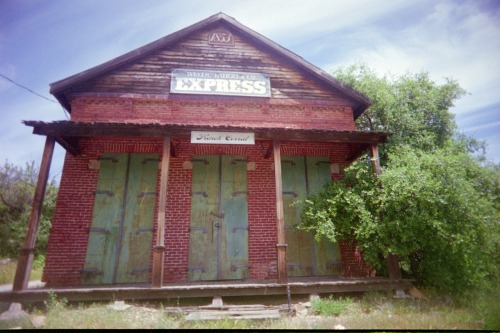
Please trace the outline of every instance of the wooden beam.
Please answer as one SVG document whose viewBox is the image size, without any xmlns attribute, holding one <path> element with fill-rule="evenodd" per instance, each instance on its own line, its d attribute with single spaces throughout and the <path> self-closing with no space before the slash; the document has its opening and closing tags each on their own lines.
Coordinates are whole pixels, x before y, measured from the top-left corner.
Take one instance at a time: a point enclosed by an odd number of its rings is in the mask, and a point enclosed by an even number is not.
<svg viewBox="0 0 500 333">
<path fill-rule="evenodd" d="M 348 150 L 349 152 L 345 159 L 348 164 L 352 163 L 356 160 L 364 153 L 369 149 L 370 145 L 371 144 L 349 144 L 348 146 Z"/>
<path fill-rule="evenodd" d="M 371 160 L 373 171 L 377 177 L 381 174 L 380 159 L 379 161 L 378 145 L 376 144 L 371 144 L 370 148 L 370 152 Z"/>
<path fill-rule="evenodd" d="M 386 259 L 386 266 L 387 264 L 389 278 L 392 279 L 398 280 L 402 278 L 401 269 L 400 270 L 399 260 L 397 256 L 391 253 L 389 253 Z M 381 173 L 381 169 L 378 150 L 378 144 L 371 144 L 370 153 L 373 171 L 378 178 Z M 379 186 L 383 186 L 380 183 Z"/>
<path fill-rule="evenodd" d="M 78 139 L 75 137 L 57 137 L 56 140 L 63 148 L 73 156 L 77 156 L 81 154 L 78 148 Z"/>
<path fill-rule="evenodd" d="M 239 283 L 197 284 L 184 283 L 160 288 L 152 288 L 132 286 L 101 286 L 97 287 L 83 286 L 72 288 L 42 288 L 30 289 L 18 292 L 0 292 L 0 302 L 40 303 L 49 299 L 50 294 L 54 294 L 59 298 L 64 298 L 71 302 L 121 300 L 156 299 L 162 300 L 180 298 L 195 298 L 220 296 L 227 297 L 287 295 L 287 287 L 270 281 L 266 283 L 247 281 Z M 378 278 L 354 278 L 337 280 L 329 276 L 329 281 L 316 278 L 299 282 L 290 281 L 289 286 L 292 295 L 306 294 L 360 292 L 379 290 L 406 290 L 413 286 L 409 280 L 394 280 Z"/>
<path fill-rule="evenodd" d="M 26 126 L 33 126 L 33 134 L 60 137 L 80 137 L 103 136 L 133 136 L 162 137 L 166 136 L 178 138 L 190 138 L 191 131 L 211 131 L 254 132 L 257 140 L 303 141 L 320 142 L 337 142 L 373 144 L 386 142 L 390 133 L 374 132 L 348 131 L 325 130 L 319 129 L 298 129 L 278 128 L 231 126 L 215 126 L 201 125 L 197 126 L 172 124 L 164 124 L 150 123 L 146 124 L 132 123 L 75 122 L 73 121 L 57 121 L 49 123 L 37 121 L 23 121 Z"/>
<path fill-rule="evenodd" d="M 280 143 L 277 141 L 273 141 L 274 161 L 275 178 L 276 198 L 277 226 L 277 234 L 278 242 L 277 246 L 278 268 L 278 284 L 288 284 L 286 253 L 287 246 L 285 238 L 284 219 L 283 194 L 282 185 L 281 162 Z"/>
<path fill-rule="evenodd" d="M 34 255 L 34 249 L 39 223 L 44 197 L 48 180 L 55 143 L 55 139 L 52 137 L 47 137 L 46 140 L 41 163 L 33 200 L 32 207 L 28 224 L 28 228 L 18 261 L 13 287 L 13 291 L 19 291 L 27 289 L 31 271 Z"/>
<path fill-rule="evenodd" d="M 163 141 L 163 153 L 161 161 L 161 169 L 158 211 L 157 220 L 157 233 L 156 244 L 153 250 L 152 284 L 152 287 L 159 288 L 163 286 L 164 262 L 164 258 L 165 246 L 164 242 L 165 234 L 166 212 L 166 204 L 168 184 L 169 165 L 170 159 L 171 146 L 169 137 L 165 137 Z"/>
</svg>

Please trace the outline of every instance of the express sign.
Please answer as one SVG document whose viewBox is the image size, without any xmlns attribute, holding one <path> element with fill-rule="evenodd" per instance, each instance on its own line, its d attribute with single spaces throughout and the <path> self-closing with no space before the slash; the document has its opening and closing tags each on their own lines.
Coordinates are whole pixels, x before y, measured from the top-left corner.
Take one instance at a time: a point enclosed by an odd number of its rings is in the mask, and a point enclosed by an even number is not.
<svg viewBox="0 0 500 333">
<path fill-rule="evenodd" d="M 220 71 L 191 70 L 184 69 L 173 69 L 171 77 L 171 84 L 170 93 L 197 94 L 224 95 L 263 97 L 271 97 L 270 81 L 267 75 L 256 73 L 230 72 Z"/>
</svg>

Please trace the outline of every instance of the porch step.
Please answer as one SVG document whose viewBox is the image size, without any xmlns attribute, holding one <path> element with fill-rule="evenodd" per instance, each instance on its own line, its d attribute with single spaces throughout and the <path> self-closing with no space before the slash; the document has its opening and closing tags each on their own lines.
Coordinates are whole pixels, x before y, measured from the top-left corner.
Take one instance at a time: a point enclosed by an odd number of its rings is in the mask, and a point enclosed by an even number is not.
<svg viewBox="0 0 500 333">
<path fill-rule="evenodd" d="M 191 312 L 187 315 L 185 319 L 190 321 L 209 320 L 232 319 L 238 320 L 241 319 L 280 319 L 281 317 L 279 309 L 276 308 L 272 309 L 264 308 L 260 308 L 253 306 L 238 306 L 232 307 L 221 307 L 217 309 L 202 309 L 195 311 Z"/>
</svg>

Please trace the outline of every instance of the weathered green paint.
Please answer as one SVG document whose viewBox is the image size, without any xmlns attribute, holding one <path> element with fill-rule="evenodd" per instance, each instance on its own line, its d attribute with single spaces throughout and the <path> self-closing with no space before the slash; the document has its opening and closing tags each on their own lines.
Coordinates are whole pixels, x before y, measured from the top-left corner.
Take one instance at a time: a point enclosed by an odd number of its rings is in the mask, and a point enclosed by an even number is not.
<svg viewBox="0 0 500 333">
<path fill-rule="evenodd" d="M 211 156 L 197 156 L 193 158 L 192 195 L 190 234 L 190 250 L 188 272 L 188 277 L 190 281 L 207 280 L 242 279 L 248 277 L 248 230 L 246 161 L 243 157 L 231 156 Z"/>
<path fill-rule="evenodd" d="M 148 154 L 132 154 L 130 157 L 130 164 L 128 178 L 128 187 L 125 208 L 121 248 L 116 278 L 116 283 L 147 282 L 149 279 L 150 265 L 155 207 L 157 194 L 156 190 L 159 156 Z"/>
<path fill-rule="evenodd" d="M 298 229 L 296 225 L 300 224 L 301 218 L 302 207 L 298 205 L 292 205 L 295 201 L 303 199 L 307 196 L 306 174 L 304 161 L 304 157 L 296 156 L 287 156 L 282 158 L 282 174 L 283 198 L 285 229 L 285 238 L 288 245 L 287 250 L 288 275 L 292 277 L 295 276 L 308 276 L 313 275 L 313 261 L 311 247 L 311 238 L 310 234 Z"/>
<path fill-rule="evenodd" d="M 221 190 L 222 208 L 224 216 L 224 222 L 221 229 L 222 234 L 220 263 L 221 279 L 241 279 L 248 278 L 248 220 L 247 197 L 247 161 L 243 157 L 221 156 L 221 165 L 222 169 L 221 178 L 222 183 Z"/>
<path fill-rule="evenodd" d="M 327 183 L 331 181 L 329 159 L 324 157 L 285 156 L 282 160 L 282 173 L 285 227 L 286 235 L 288 272 L 289 276 L 311 276 L 334 275 L 340 274 L 340 252 L 338 244 L 333 244 L 325 239 L 320 242 L 315 241 L 313 235 L 296 228 L 301 221 L 302 206 L 297 204 L 292 205 L 295 201 L 305 199 L 308 194 L 317 193 Z"/>
<path fill-rule="evenodd" d="M 158 155 L 144 154 L 104 154 L 100 160 L 100 169 L 93 214 L 93 219 L 89 237 L 86 260 L 82 275 L 82 284 L 101 284 L 147 282 L 149 278 L 154 212 L 156 196 L 156 187 L 158 164 Z"/>
<path fill-rule="evenodd" d="M 219 186 L 218 171 L 218 156 L 198 156 L 192 159 L 192 182 L 190 236 L 189 270 L 188 272 L 189 280 L 215 280 L 217 276 L 217 266 L 213 262 L 213 258 L 217 258 L 217 250 L 218 228 L 214 228 L 218 218 L 213 213 L 217 214 L 218 210 L 218 190 Z"/>
</svg>

